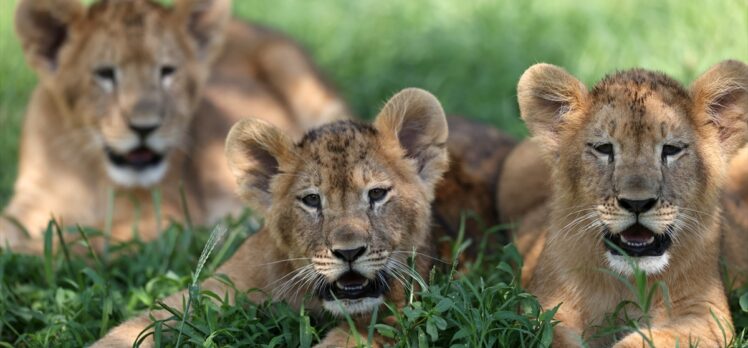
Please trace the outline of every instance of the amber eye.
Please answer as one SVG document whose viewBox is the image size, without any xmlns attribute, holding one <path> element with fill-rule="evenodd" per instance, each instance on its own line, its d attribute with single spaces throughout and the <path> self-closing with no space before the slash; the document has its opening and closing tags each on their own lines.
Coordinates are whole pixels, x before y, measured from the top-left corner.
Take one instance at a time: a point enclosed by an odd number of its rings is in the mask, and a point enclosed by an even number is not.
<svg viewBox="0 0 748 348">
<path fill-rule="evenodd" d="M 664 145 L 662 149 L 662 156 L 664 160 L 667 157 L 676 155 L 680 153 L 683 149 L 683 147 L 681 147 L 673 145 Z"/>
<path fill-rule="evenodd" d="M 389 189 L 379 188 L 375 188 L 370 190 L 369 189 L 368 196 L 371 204 L 379 201 L 383 199 L 386 196 Z"/>
<path fill-rule="evenodd" d="M 169 77 L 173 75 L 176 71 L 176 67 L 175 67 L 171 65 L 165 65 L 160 68 L 160 73 L 161 79 L 164 79 Z"/>
<path fill-rule="evenodd" d="M 302 202 L 309 207 L 313 208 L 318 209 L 321 207 L 321 199 L 319 195 L 317 194 L 308 194 L 301 198 Z"/>
<path fill-rule="evenodd" d="M 98 79 L 113 83 L 116 81 L 116 77 L 115 68 L 110 66 L 101 66 L 103 67 L 99 67 L 94 70 L 94 74 Z"/>
</svg>

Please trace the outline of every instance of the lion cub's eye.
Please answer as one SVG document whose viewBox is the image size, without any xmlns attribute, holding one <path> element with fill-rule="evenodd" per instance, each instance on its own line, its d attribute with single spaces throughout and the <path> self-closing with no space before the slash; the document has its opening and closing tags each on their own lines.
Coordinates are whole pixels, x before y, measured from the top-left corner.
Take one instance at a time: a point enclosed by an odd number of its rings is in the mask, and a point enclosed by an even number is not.
<svg viewBox="0 0 748 348">
<path fill-rule="evenodd" d="M 176 71 L 176 67 L 175 67 L 171 65 L 165 65 L 160 68 L 160 73 L 161 79 L 164 79 L 169 77 L 173 75 Z"/>
<path fill-rule="evenodd" d="M 319 195 L 317 194 L 308 194 L 301 198 L 302 202 L 309 207 L 319 209 L 321 206 L 321 199 Z"/>
<path fill-rule="evenodd" d="M 588 146 L 592 147 L 598 154 L 606 156 L 609 156 L 611 160 L 613 159 L 614 151 L 613 145 L 610 143 L 604 143 L 600 144 L 588 144 Z"/>
<path fill-rule="evenodd" d="M 368 191 L 368 196 L 371 204 L 379 201 L 383 199 L 387 194 L 389 190 L 390 189 L 380 188 L 375 188 Z"/>
<path fill-rule="evenodd" d="M 116 75 L 115 70 L 113 67 L 109 66 L 105 66 L 94 69 L 94 73 L 95 75 L 98 79 L 108 81 L 106 82 L 114 83 L 116 79 Z"/>
<path fill-rule="evenodd" d="M 602 144 L 594 146 L 594 149 L 598 152 L 605 155 L 612 155 L 613 153 L 613 148 L 612 144 L 608 143 L 604 143 L 606 144 Z"/>
<path fill-rule="evenodd" d="M 683 147 L 681 147 L 673 145 L 664 145 L 662 148 L 662 156 L 664 160 L 667 157 L 676 155 L 680 153 L 683 149 Z"/>
</svg>

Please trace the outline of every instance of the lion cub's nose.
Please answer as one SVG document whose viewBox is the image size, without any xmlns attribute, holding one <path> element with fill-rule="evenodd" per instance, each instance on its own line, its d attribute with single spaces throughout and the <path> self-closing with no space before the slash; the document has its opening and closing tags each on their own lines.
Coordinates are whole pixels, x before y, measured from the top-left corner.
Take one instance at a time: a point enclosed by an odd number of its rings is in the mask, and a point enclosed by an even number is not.
<svg viewBox="0 0 748 348">
<path fill-rule="evenodd" d="M 646 199 L 642 200 L 632 200 L 623 198 L 619 198 L 618 201 L 619 205 L 626 210 L 632 213 L 637 214 L 645 213 L 655 206 L 657 199 L 653 198 Z"/>
<path fill-rule="evenodd" d="M 158 125 L 150 125 L 146 126 L 140 125 L 130 124 L 129 127 L 132 131 L 136 133 L 140 138 L 145 138 L 159 127 Z"/>
<path fill-rule="evenodd" d="M 332 250 L 333 255 L 342 260 L 348 262 L 353 262 L 361 256 L 363 255 L 366 250 L 365 246 L 352 249 L 336 249 Z"/>
</svg>

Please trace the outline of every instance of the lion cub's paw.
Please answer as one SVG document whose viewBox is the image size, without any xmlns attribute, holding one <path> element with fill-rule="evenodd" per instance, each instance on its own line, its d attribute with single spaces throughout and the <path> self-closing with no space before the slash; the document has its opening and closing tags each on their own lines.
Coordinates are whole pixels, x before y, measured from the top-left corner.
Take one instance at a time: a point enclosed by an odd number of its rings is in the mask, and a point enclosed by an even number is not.
<svg viewBox="0 0 748 348">
<path fill-rule="evenodd" d="M 0 249 L 8 250 L 17 250 L 23 248 L 24 244 L 29 243 L 30 238 L 24 234 L 22 230 L 12 222 L 5 218 L 0 215 Z"/>
<path fill-rule="evenodd" d="M 717 347 L 716 342 L 705 342 L 701 339 L 694 337 L 690 343 L 688 339 L 683 339 L 676 334 L 665 330 L 657 330 L 655 329 L 651 331 L 646 331 L 646 338 L 640 333 L 634 332 L 627 335 L 615 344 L 612 346 L 615 348 L 646 348 L 652 346 L 652 344 L 656 347 L 674 347 L 678 346 L 683 347 L 688 347 L 693 343 L 701 341 L 700 346 Z"/>
<path fill-rule="evenodd" d="M 343 347 L 347 348 L 360 347 L 373 347 L 377 348 L 382 346 L 375 342 L 373 342 L 369 346 L 366 337 L 362 337 L 358 340 L 352 335 L 350 333 L 347 327 L 336 327 L 327 334 L 321 342 L 314 346 L 316 348 L 334 348 Z"/>
</svg>

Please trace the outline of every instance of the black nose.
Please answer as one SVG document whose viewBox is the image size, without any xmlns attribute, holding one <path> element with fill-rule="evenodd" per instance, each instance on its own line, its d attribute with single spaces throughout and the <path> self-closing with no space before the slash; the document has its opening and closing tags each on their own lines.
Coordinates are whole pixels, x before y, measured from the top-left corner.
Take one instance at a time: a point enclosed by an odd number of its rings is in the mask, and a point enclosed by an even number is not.
<svg viewBox="0 0 748 348">
<path fill-rule="evenodd" d="M 366 251 L 366 247 L 358 247 L 360 248 L 348 249 L 336 249 L 332 251 L 333 255 L 342 260 L 348 262 L 352 262 L 359 258 Z"/>
<path fill-rule="evenodd" d="M 630 212 L 637 214 L 643 213 L 649 211 L 657 203 L 657 199 L 653 198 L 641 200 L 631 200 L 622 198 L 618 198 L 618 202 L 620 206 Z"/>
<path fill-rule="evenodd" d="M 130 124 L 129 128 L 137 134 L 140 138 L 144 138 L 154 131 L 158 128 L 158 125 L 147 126 L 143 126 Z"/>
</svg>

